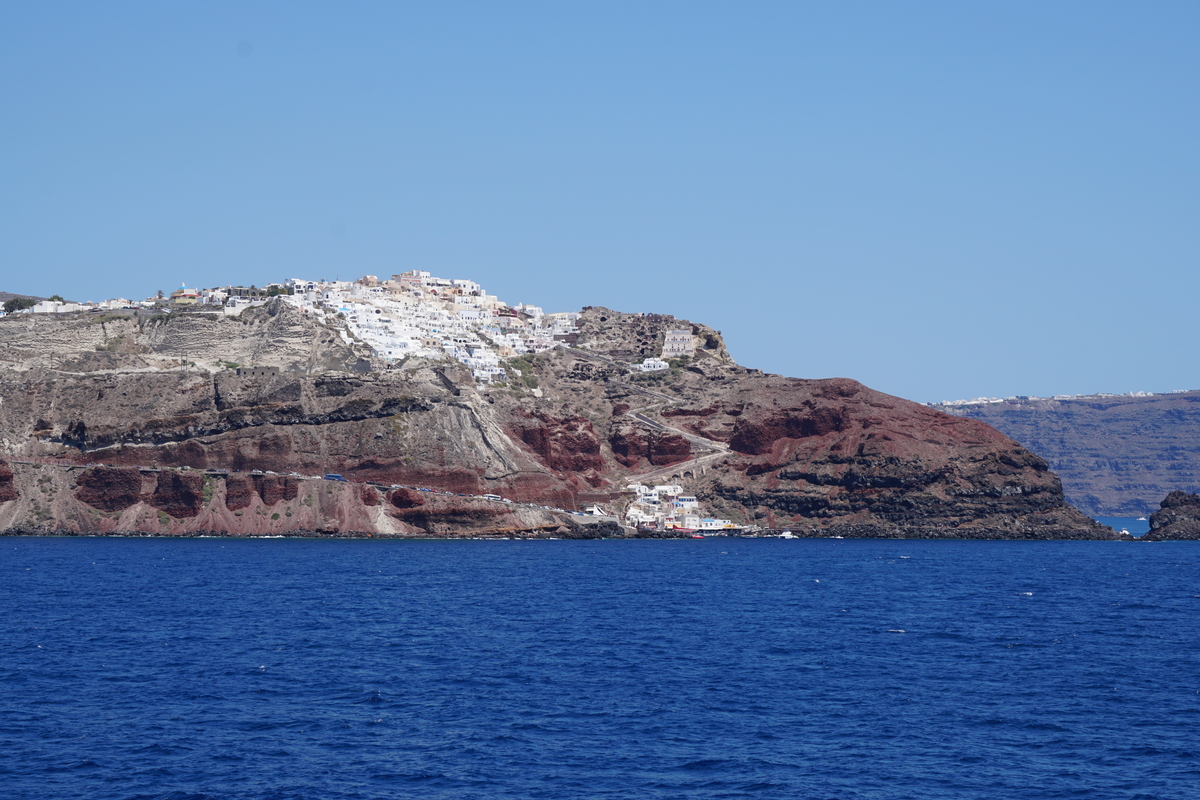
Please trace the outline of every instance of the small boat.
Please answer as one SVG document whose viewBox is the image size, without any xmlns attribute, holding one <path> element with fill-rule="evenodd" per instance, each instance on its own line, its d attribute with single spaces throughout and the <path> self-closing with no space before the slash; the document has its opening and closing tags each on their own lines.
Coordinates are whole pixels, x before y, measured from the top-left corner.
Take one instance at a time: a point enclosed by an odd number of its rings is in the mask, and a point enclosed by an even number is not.
<svg viewBox="0 0 1200 800">
<path fill-rule="evenodd" d="M 703 539 L 707 538 L 703 535 L 698 533 L 695 533 L 691 534 L 690 538 L 695 539 Z"/>
</svg>

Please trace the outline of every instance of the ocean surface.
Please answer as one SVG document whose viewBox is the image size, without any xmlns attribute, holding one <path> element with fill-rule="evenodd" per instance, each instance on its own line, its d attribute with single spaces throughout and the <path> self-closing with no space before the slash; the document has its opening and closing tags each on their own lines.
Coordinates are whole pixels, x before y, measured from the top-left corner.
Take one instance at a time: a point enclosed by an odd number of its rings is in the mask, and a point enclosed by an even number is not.
<svg viewBox="0 0 1200 800">
<path fill-rule="evenodd" d="M 714 539 L 671 541 L 400 541 L 66 538 L 0 538 L 0 798 L 238 800 L 378 798 L 1016 798 L 1200 798 L 1200 543 L 1016 542 Z"/>
<path fill-rule="evenodd" d="M 1140 537 L 1149 531 L 1149 522 L 1148 518 L 1142 517 L 1135 518 L 1131 517 L 1094 517 L 1095 520 L 1118 531 L 1124 530 L 1136 537 Z"/>
</svg>

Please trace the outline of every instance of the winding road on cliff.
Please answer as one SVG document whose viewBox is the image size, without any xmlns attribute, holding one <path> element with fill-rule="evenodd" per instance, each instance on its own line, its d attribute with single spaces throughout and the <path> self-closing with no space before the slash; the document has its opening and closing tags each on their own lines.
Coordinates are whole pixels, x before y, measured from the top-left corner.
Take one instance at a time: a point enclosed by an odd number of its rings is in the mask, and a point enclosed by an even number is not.
<svg viewBox="0 0 1200 800">
<path fill-rule="evenodd" d="M 628 476 L 631 482 L 653 483 L 667 477 L 713 463 L 732 454 L 731 449 L 718 442 L 693 434 L 650 417 L 645 414 L 670 405 L 686 402 L 683 398 L 673 397 L 653 390 L 638 386 L 627 380 L 616 379 L 616 383 L 634 392 L 655 398 L 659 401 L 628 411 L 623 415 L 642 425 L 657 431 L 674 433 L 686 439 L 693 447 L 706 451 L 692 459 Z M 574 354 L 619 368 L 627 374 L 633 371 L 630 365 L 603 355 L 560 343 L 560 347 Z"/>
</svg>

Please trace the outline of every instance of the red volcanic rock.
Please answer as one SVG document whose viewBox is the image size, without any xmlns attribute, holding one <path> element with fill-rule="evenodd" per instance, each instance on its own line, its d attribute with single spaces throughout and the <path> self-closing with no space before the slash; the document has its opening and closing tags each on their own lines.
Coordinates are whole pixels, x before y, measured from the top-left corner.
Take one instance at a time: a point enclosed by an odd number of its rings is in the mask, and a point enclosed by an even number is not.
<svg viewBox="0 0 1200 800">
<path fill-rule="evenodd" d="M 452 497 L 433 496 L 427 501 L 422 500 L 419 506 L 406 508 L 397 507 L 391 514 L 395 518 L 431 533 L 443 534 L 448 532 L 501 524 L 506 518 L 516 522 L 507 504 Z M 391 504 L 396 507 L 396 501 L 394 496 Z"/>
<path fill-rule="evenodd" d="M 132 506 L 140 501 L 142 479 L 140 471 L 134 467 L 96 467 L 85 470 L 76 480 L 77 490 L 75 495 L 78 500 L 92 507 L 108 512 L 121 511 Z"/>
<path fill-rule="evenodd" d="M 364 484 L 359 487 L 359 495 L 360 501 L 366 506 L 373 507 L 380 505 L 380 497 L 378 491 L 372 486 Z"/>
<path fill-rule="evenodd" d="M 647 448 L 646 438 L 640 430 L 629 428 L 614 432 L 609 439 L 609 444 L 616 460 L 624 466 L 631 469 L 636 468 L 645 456 Z"/>
<path fill-rule="evenodd" d="M 226 486 L 225 505 L 228 510 L 237 510 L 249 507 L 253 501 L 255 493 L 255 488 L 250 476 L 242 474 L 231 474 L 226 477 Z"/>
<path fill-rule="evenodd" d="M 856 405 L 847 403 L 848 399 L 868 390 L 856 381 L 838 378 L 825 381 L 805 383 L 816 383 L 808 397 L 801 399 L 798 405 L 774 409 L 764 412 L 760 406 L 751 406 L 754 412 L 744 417 L 739 410 L 729 442 L 730 447 L 739 452 L 751 455 L 761 455 L 771 452 L 776 442 L 782 439 L 800 440 L 840 433 L 846 430 L 856 409 Z M 700 412 L 708 417 L 716 410 L 711 407 Z"/>
<path fill-rule="evenodd" d="M 389 501 L 396 509 L 410 509 L 419 507 L 424 505 L 425 500 L 421 493 L 415 490 L 404 488 L 400 488 L 391 491 L 388 496 Z"/>
<path fill-rule="evenodd" d="M 692 448 L 687 439 L 675 433 L 656 431 L 649 431 L 631 426 L 623 426 L 612 434 L 609 439 L 609 444 L 616 460 L 626 467 L 632 469 L 636 468 L 645 461 L 654 466 L 664 466 L 688 460 L 692 455 Z"/>
<path fill-rule="evenodd" d="M 5 461 L 0 460 L 0 502 L 5 502 L 17 499 L 19 494 L 14 485 L 13 476 L 11 469 Z"/>
<path fill-rule="evenodd" d="M 792 439 L 796 440 L 824 436 L 842 431 L 846 423 L 845 408 L 815 408 L 811 406 L 781 410 L 751 419 L 741 418 L 735 424 L 733 434 L 729 441 L 730 447 L 739 452 L 751 455 L 760 455 L 771 452 L 776 442 L 782 439 Z"/>
<path fill-rule="evenodd" d="M 648 459 L 653 466 L 665 466 L 688 460 L 692 455 L 692 448 L 687 439 L 677 434 L 669 432 L 653 432 L 648 447 Z"/>
<path fill-rule="evenodd" d="M 203 505 L 203 476 L 195 472 L 184 472 L 164 471 L 159 473 L 156 489 L 147 501 L 151 505 L 176 518 L 187 518 L 197 516 Z"/>
<path fill-rule="evenodd" d="M 537 454 L 545 465 L 558 472 L 583 472 L 589 470 L 603 471 L 605 467 L 599 440 L 590 421 L 584 417 L 574 415 L 555 417 L 543 412 L 522 412 L 511 423 L 515 437 Z"/>
<path fill-rule="evenodd" d="M 298 495 L 298 482 L 293 476 L 275 475 L 257 475 L 231 474 L 226 479 L 226 493 L 225 504 L 227 509 L 236 510 L 251 506 L 255 493 L 261 498 L 264 504 L 272 506 L 281 501 L 294 500 Z"/>
<path fill-rule="evenodd" d="M 681 414 L 690 429 L 715 439 L 725 432 L 735 454 L 724 461 L 721 473 L 708 476 L 699 492 L 712 503 L 735 503 L 769 524 L 895 526 L 916 531 L 985 528 L 1018 538 L 1037 538 L 1071 532 L 1103 539 L 1105 530 L 1064 503 L 1060 484 L 1044 461 L 987 425 L 941 413 L 928 407 L 868 389 L 851 379 L 803 380 L 769 377 L 743 384 L 693 415 Z"/>
<path fill-rule="evenodd" d="M 265 505 L 274 505 L 282 500 L 294 500 L 298 495 L 298 483 L 294 477 L 281 475 L 252 475 L 256 490 Z"/>
<path fill-rule="evenodd" d="M 398 460 L 390 464 L 380 464 L 371 469 L 356 469 L 354 474 L 357 479 L 381 483 L 436 487 L 443 490 L 475 495 L 489 491 L 481 485 L 479 472 L 465 467 L 453 468 L 442 468 L 434 464 L 423 464 L 416 466 Z"/>
</svg>

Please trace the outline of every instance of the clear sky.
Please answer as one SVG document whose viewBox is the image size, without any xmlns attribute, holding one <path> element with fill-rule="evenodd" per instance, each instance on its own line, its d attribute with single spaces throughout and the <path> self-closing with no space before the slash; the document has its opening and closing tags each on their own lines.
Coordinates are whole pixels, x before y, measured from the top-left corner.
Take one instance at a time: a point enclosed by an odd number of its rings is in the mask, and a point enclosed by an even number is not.
<svg viewBox="0 0 1200 800">
<path fill-rule="evenodd" d="M 739 363 L 797 377 L 844 376 L 913 400 L 1200 388 L 1200 3 L 828 2 L 27 3 L 0 1 L 0 290 L 75 299 L 136 298 L 177 287 L 393 274 L 411 268 L 476 280 L 506 301 L 568 311 L 587 305 L 672 314 L 720 328 Z"/>
</svg>

